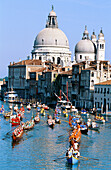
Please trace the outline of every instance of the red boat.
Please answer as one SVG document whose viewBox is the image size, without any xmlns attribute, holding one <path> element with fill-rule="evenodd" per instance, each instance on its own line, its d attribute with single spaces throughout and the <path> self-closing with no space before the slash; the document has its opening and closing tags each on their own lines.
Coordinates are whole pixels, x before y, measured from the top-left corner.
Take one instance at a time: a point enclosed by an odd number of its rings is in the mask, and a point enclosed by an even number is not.
<svg viewBox="0 0 111 170">
<path fill-rule="evenodd" d="M 23 128 L 20 126 L 16 128 L 12 134 L 13 143 L 14 142 L 15 142 L 21 139 L 23 135 Z"/>
<path fill-rule="evenodd" d="M 20 120 L 17 116 L 16 118 L 12 118 L 12 126 L 15 126 L 20 125 Z"/>
</svg>

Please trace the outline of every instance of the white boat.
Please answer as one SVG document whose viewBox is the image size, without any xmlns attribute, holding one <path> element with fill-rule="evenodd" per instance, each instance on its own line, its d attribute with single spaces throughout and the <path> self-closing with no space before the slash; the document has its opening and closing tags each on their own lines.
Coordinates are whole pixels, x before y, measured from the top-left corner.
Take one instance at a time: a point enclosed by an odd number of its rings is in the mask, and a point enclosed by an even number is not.
<svg viewBox="0 0 111 170">
<path fill-rule="evenodd" d="M 17 101 L 18 95 L 15 91 L 11 90 L 11 91 L 6 92 L 6 94 L 4 98 L 4 101 L 12 103 L 16 101 Z"/>
<path fill-rule="evenodd" d="M 67 111 L 69 111 L 73 112 L 73 111 L 77 113 L 78 113 L 78 111 L 75 107 L 75 105 L 74 107 L 70 101 L 63 100 L 59 100 L 61 101 L 58 101 L 57 106 L 58 107 L 64 110 L 67 109 Z"/>
</svg>

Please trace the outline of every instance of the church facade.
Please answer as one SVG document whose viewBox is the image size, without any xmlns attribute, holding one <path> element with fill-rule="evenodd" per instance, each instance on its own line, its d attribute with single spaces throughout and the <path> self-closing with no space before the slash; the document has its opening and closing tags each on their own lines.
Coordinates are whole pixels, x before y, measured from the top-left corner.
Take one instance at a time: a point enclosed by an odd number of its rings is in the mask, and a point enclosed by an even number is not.
<svg viewBox="0 0 111 170">
<path fill-rule="evenodd" d="M 71 52 L 69 50 L 69 43 L 67 38 L 63 31 L 58 28 L 58 25 L 56 13 L 54 11 L 52 6 L 52 11 L 50 12 L 48 16 L 48 20 L 46 24 L 46 28 L 45 28 L 41 31 L 39 33 L 36 37 L 34 43 L 33 49 L 31 53 L 32 53 L 32 59 L 38 59 L 42 61 L 42 62 L 46 61 L 50 61 L 56 64 L 59 64 L 64 67 L 65 66 L 70 66 L 71 64 Z"/>
<path fill-rule="evenodd" d="M 101 60 L 104 61 L 105 59 L 105 44 L 104 35 L 102 29 L 101 29 L 97 39 L 94 30 L 91 36 L 91 40 L 89 37 L 89 34 L 87 28 L 87 26 L 85 26 L 85 32 L 84 30 L 83 35 L 82 40 L 81 40 L 76 44 L 75 49 L 75 57 L 74 59 L 76 63 L 82 62 L 87 60 L 92 61 L 96 60 L 101 61 Z"/>
</svg>

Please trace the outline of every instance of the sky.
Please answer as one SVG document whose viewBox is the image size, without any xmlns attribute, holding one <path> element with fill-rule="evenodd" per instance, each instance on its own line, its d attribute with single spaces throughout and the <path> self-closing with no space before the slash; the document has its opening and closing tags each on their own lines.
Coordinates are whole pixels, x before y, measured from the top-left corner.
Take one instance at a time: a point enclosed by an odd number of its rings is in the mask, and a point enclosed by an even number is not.
<svg viewBox="0 0 111 170">
<path fill-rule="evenodd" d="M 94 29 L 97 36 L 97 38 L 101 28 L 101 26 L 105 37 L 106 44 L 105 59 L 111 61 L 111 0 L 0 0 L 0 79 L 8 75 L 8 65 L 12 62 L 18 62 L 20 59 L 23 60 L 27 59 L 27 56 L 30 55 L 33 48 L 34 40 L 37 35 L 41 30 L 45 28 L 47 18 L 50 11 L 51 11 L 52 5 L 54 6 L 54 10 L 57 15 L 58 25 L 61 30 L 65 33 L 69 41 L 70 49 L 72 53 L 72 57 L 73 59 L 75 45 L 81 40 L 84 29 L 86 24 L 90 37 Z"/>
</svg>

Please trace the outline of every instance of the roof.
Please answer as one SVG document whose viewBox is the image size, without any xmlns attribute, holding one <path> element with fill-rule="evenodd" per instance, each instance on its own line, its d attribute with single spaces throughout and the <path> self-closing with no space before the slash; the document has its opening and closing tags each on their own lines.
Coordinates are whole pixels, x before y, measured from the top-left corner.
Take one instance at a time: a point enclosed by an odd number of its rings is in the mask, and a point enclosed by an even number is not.
<svg viewBox="0 0 111 170">
<path fill-rule="evenodd" d="M 97 70 L 97 67 L 95 66 L 93 67 L 89 67 L 85 69 L 82 70 Z"/>
<path fill-rule="evenodd" d="M 111 80 L 106 80 L 108 81 L 101 82 L 97 84 L 94 85 L 111 85 Z"/>
<path fill-rule="evenodd" d="M 31 72 L 42 72 L 47 69 L 45 68 L 36 68 L 30 71 Z"/>
<path fill-rule="evenodd" d="M 72 70 L 68 70 L 70 71 L 64 71 L 59 74 L 63 75 L 72 75 Z"/>
<path fill-rule="evenodd" d="M 42 61 L 40 60 L 35 60 L 37 59 L 33 60 L 32 59 L 30 60 L 23 60 L 16 63 L 14 61 L 11 65 L 10 63 L 10 66 L 15 65 L 15 66 L 18 65 L 42 65 Z"/>
</svg>

